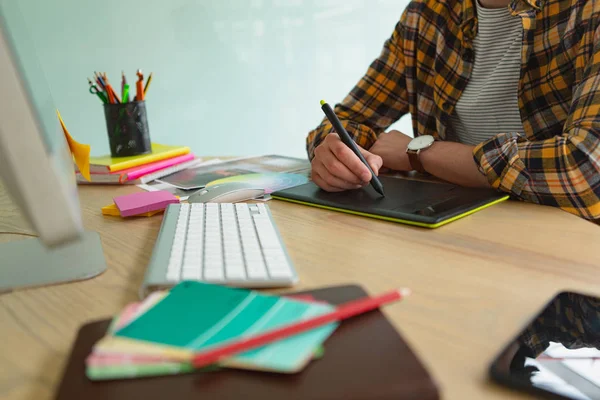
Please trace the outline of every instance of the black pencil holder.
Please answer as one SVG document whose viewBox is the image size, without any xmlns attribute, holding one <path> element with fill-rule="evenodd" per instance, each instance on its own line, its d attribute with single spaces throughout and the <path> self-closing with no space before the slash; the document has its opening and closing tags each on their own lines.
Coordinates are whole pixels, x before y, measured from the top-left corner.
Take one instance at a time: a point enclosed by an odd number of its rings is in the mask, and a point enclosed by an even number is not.
<svg viewBox="0 0 600 400">
<path fill-rule="evenodd" d="M 104 110 L 111 154 L 114 157 L 120 157 L 146 154 L 151 152 L 151 145 L 145 101 L 135 101 L 133 102 L 110 104 L 104 104 Z"/>
</svg>

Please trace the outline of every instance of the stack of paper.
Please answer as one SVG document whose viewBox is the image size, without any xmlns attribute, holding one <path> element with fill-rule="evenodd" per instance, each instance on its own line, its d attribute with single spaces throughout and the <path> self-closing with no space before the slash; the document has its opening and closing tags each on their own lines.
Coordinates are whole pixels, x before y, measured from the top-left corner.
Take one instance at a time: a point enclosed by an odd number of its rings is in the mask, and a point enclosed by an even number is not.
<svg viewBox="0 0 600 400">
<path fill-rule="evenodd" d="M 143 302 L 129 305 L 114 320 L 106 336 L 95 345 L 92 354 L 86 359 L 86 374 L 91 380 L 119 379 L 190 372 L 194 370 L 190 363 L 193 355 L 251 336 L 318 315 L 331 312 L 334 306 L 309 300 L 266 295 L 257 292 L 186 281 L 167 292 L 158 292 L 151 295 Z M 322 344 L 333 332 L 338 324 L 333 323 L 226 359 L 219 366 L 285 373 L 299 372 L 311 359 L 322 354 Z"/>
<path fill-rule="evenodd" d="M 197 165 L 201 161 L 194 156 L 186 146 L 171 146 L 152 143 L 152 152 L 144 155 L 125 157 L 102 156 L 89 158 L 91 179 L 89 182 L 76 167 L 76 174 L 78 183 L 134 184 L 145 183 L 183 170 Z"/>
</svg>

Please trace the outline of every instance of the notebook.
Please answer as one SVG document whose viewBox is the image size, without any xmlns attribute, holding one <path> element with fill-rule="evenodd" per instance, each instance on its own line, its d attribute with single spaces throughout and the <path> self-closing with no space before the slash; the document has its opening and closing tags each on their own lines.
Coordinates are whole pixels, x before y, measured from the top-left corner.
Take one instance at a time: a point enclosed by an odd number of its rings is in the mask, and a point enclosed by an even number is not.
<svg viewBox="0 0 600 400">
<path fill-rule="evenodd" d="M 331 312 L 335 307 L 325 303 L 308 302 L 285 297 L 262 294 L 255 291 L 231 288 L 198 282 L 188 281 L 177 285 L 147 311 L 113 334 L 102 339 L 94 348 L 94 353 L 124 353 L 148 356 L 166 357 L 178 361 L 189 361 L 194 353 L 220 345 L 243 336 L 250 336 L 307 318 Z M 227 360 L 223 365 L 232 367 L 258 369 L 283 373 L 293 373 L 302 369 L 311 359 L 315 351 L 339 324 L 333 323 L 240 354 Z"/>
<path fill-rule="evenodd" d="M 190 374 L 128 380 L 93 382 L 85 377 L 85 358 L 90 354 L 92 347 L 105 333 L 111 320 L 94 322 L 83 326 L 79 331 L 55 396 L 55 400 L 97 400 L 104 399 L 119 400 L 142 399 L 146 400 L 171 399 L 185 400 L 222 399 L 301 400 L 309 399 L 352 400 L 406 400 L 410 399 L 429 400 L 440 399 L 435 383 L 409 346 L 381 312 L 377 310 L 342 322 L 339 327 L 325 343 L 325 354 L 323 358 L 313 362 L 299 374 L 285 375 L 243 370 L 223 369 L 213 372 L 198 372 Z M 338 304 L 366 296 L 366 292 L 358 286 L 338 286 L 307 292 L 316 299 L 334 304 Z"/>
<path fill-rule="evenodd" d="M 190 153 L 190 148 L 186 146 L 176 146 L 164 145 L 156 143 L 152 143 L 152 152 L 144 155 L 123 157 L 111 157 L 110 155 L 102 156 L 90 157 L 90 173 L 105 173 L 118 171 L 175 157 Z"/>
<path fill-rule="evenodd" d="M 508 199 L 509 196 L 490 189 L 480 189 L 466 188 L 446 183 L 440 183 L 381 176 L 379 178 L 384 187 L 385 197 L 381 196 L 369 186 L 360 189 L 341 192 L 326 192 L 312 182 L 272 193 L 274 199 L 282 200 L 317 207 L 428 228 L 436 228 Z"/>
<path fill-rule="evenodd" d="M 183 155 L 118 171 L 112 172 L 107 171 L 102 173 L 95 172 L 90 175 L 90 181 L 87 181 L 77 169 L 76 173 L 77 181 L 79 183 L 122 184 L 137 184 L 149 182 L 194 166 L 200 163 L 202 159 L 195 159 L 194 153 L 189 153 Z"/>
</svg>

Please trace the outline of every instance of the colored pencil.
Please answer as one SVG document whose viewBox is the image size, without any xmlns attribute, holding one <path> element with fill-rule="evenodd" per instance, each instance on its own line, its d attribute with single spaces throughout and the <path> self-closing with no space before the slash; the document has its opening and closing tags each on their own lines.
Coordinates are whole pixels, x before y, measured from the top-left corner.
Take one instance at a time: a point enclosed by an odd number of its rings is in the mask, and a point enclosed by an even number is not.
<svg viewBox="0 0 600 400">
<path fill-rule="evenodd" d="M 136 83 L 136 100 L 139 101 L 143 101 L 144 99 L 143 78 L 144 80 L 143 75 L 141 69 L 138 69 L 137 72 L 138 79 Z"/>
<path fill-rule="evenodd" d="M 94 77 L 95 75 L 96 80 L 100 86 L 104 91 L 106 91 L 105 84 L 101 77 L 100 76 L 97 72 L 94 72 Z"/>
<path fill-rule="evenodd" d="M 148 89 L 152 80 L 153 74 L 152 72 L 151 72 L 148 78 L 143 91 L 144 93 L 144 99 L 147 94 Z"/>
<path fill-rule="evenodd" d="M 114 93 L 111 86 L 109 85 L 106 86 L 106 91 L 108 96 L 108 100 L 109 104 L 115 104 L 116 102 L 116 100 L 114 96 Z"/>
<path fill-rule="evenodd" d="M 121 100 L 117 94 L 114 90 L 107 77 L 105 73 L 103 78 L 106 85 L 106 90 L 109 95 L 109 101 L 112 93 L 113 102 L 112 100 L 111 103 L 121 103 Z"/>
<path fill-rule="evenodd" d="M 123 70 L 122 73 L 121 90 L 122 98 L 123 102 L 128 102 L 127 98 L 126 97 L 125 89 L 126 83 L 127 85 L 126 78 Z"/>
<path fill-rule="evenodd" d="M 248 350 L 266 345 L 274 341 L 279 340 L 331 323 L 349 318 L 376 309 L 385 304 L 400 300 L 410 294 L 410 289 L 398 289 L 376 297 L 368 297 L 348 302 L 338 306 L 336 310 L 329 313 L 306 319 L 296 323 L 287 325 L 253 336 L 242 338 L 227 344 L 219 346 L 205 352 L 197 354 L 192 358 L 192 363 L 195 368 L 201 368 L 205 366 L 219 362 L 222 359 Z"/>
</svg>

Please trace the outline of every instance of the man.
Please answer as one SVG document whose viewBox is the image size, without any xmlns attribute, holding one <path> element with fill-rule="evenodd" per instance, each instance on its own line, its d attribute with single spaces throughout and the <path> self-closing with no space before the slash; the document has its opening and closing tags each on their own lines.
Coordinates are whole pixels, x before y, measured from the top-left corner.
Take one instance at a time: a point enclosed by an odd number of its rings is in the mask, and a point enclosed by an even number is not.
<svg viewBox="0 0 600 400">
<path fill-rule="evenodd" d="M 402 171 L 419 170 L 463 186 L 495 188 L 521 200 L 558 207 L 589 220 L 600 219 L 600 2 L 575 0 L 412 0 L 379 56 L 341 104 L 336 105 L 335 112 L 361 149 L 376 175 L 382 167 Z M 325 118 L 322 123 L 307 136 L 307 149 L 312 162 L 312 180 L 328 192 L 361 188 L 371 180 L 369 171 L 350 150 L 343 145 Z M 398 131 L 383 132 L 406 112 L 411 113 L 415 136 L 432 135 L 412 144 L 407 152 L 411 138 Z"/>
</svg>

